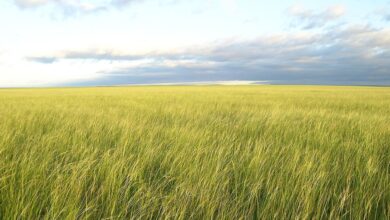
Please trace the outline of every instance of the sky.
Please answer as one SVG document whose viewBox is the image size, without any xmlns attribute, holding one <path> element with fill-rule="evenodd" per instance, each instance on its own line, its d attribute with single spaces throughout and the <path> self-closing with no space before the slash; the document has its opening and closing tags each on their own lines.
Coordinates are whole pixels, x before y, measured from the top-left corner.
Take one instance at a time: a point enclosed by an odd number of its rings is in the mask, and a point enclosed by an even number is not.
<svg viewBox="0 0 390 220">
<path fill-rule="evenodd" d="M 0 87 L 92 86 L 145 84 L 193 83 L 218 82 L 253 82 L 275 84 L 319 84 L 342 85 L 390 85 L 390 0 L 349 0 L 341 1 L 323 0 L 313 1 L 305 0 L 299 1 L 223 0 L 24 0 L 1 0 L 0 7 Z"/>
</svg>

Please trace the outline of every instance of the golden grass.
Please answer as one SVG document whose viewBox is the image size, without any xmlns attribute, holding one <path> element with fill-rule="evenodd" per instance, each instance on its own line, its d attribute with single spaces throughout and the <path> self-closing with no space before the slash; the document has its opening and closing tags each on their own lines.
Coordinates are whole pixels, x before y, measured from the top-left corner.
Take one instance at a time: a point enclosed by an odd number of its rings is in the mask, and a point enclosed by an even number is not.
<svg viewBox="0 0 390 220">
<path fill-rule="evenodd" d="M 390 88 L 359 87 L 270 86 L 153 86 L 147 87 L 78 88 L 48 89 L 0 89 L 0 219 L 184 219 L 390 219 Z"/>
</svg>

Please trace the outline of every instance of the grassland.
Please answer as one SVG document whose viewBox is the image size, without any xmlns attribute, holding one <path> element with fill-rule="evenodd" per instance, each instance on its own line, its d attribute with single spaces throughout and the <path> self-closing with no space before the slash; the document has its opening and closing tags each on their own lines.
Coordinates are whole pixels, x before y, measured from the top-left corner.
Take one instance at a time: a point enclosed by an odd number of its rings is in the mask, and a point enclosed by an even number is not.
<svg viewBox="0 0 390 220">
<path fill-rule="evenodd" d="M 76 88 L 52 89 L 0 89 L 0 219 L 184 219 L 390 219 L 390 88 L 360 87 L 268 86 L 192 86 L 163 87 L 148 87 Z"/>
</svg>

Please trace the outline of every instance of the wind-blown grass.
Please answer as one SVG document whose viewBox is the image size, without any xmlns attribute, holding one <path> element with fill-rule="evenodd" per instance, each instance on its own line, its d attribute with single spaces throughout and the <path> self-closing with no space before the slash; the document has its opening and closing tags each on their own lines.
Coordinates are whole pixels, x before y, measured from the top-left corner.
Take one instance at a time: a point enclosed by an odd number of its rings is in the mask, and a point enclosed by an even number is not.
<svg viewBox="0 0 390 220">
<path fill-rule="evenodd" d="M 171 218 L 180 219 L 339 219 L 390 219 L 390 88 L 356 87 L 270 86 L 192 86 L 163 87 L 147 87 L 80 88 L 64 89 L 0 89 L 0 219 L 139 219 Z"/>
</svg>

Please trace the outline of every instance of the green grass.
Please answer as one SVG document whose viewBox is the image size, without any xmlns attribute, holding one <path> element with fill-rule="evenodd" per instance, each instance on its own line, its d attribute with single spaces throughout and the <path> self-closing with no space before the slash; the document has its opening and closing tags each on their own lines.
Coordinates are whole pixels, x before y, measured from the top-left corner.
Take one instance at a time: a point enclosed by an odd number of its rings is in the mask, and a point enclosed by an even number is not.
<svg viewBox="0 0 390 220">
<path fill-rule="evenodd" d="M 173 219 L 390 219 L 390 88 L 357 87 L 273 86 L 156 86 L 148 87 L 79 88 L 57 89 L 0 89 L 0 219 Z"/>
</svg>

